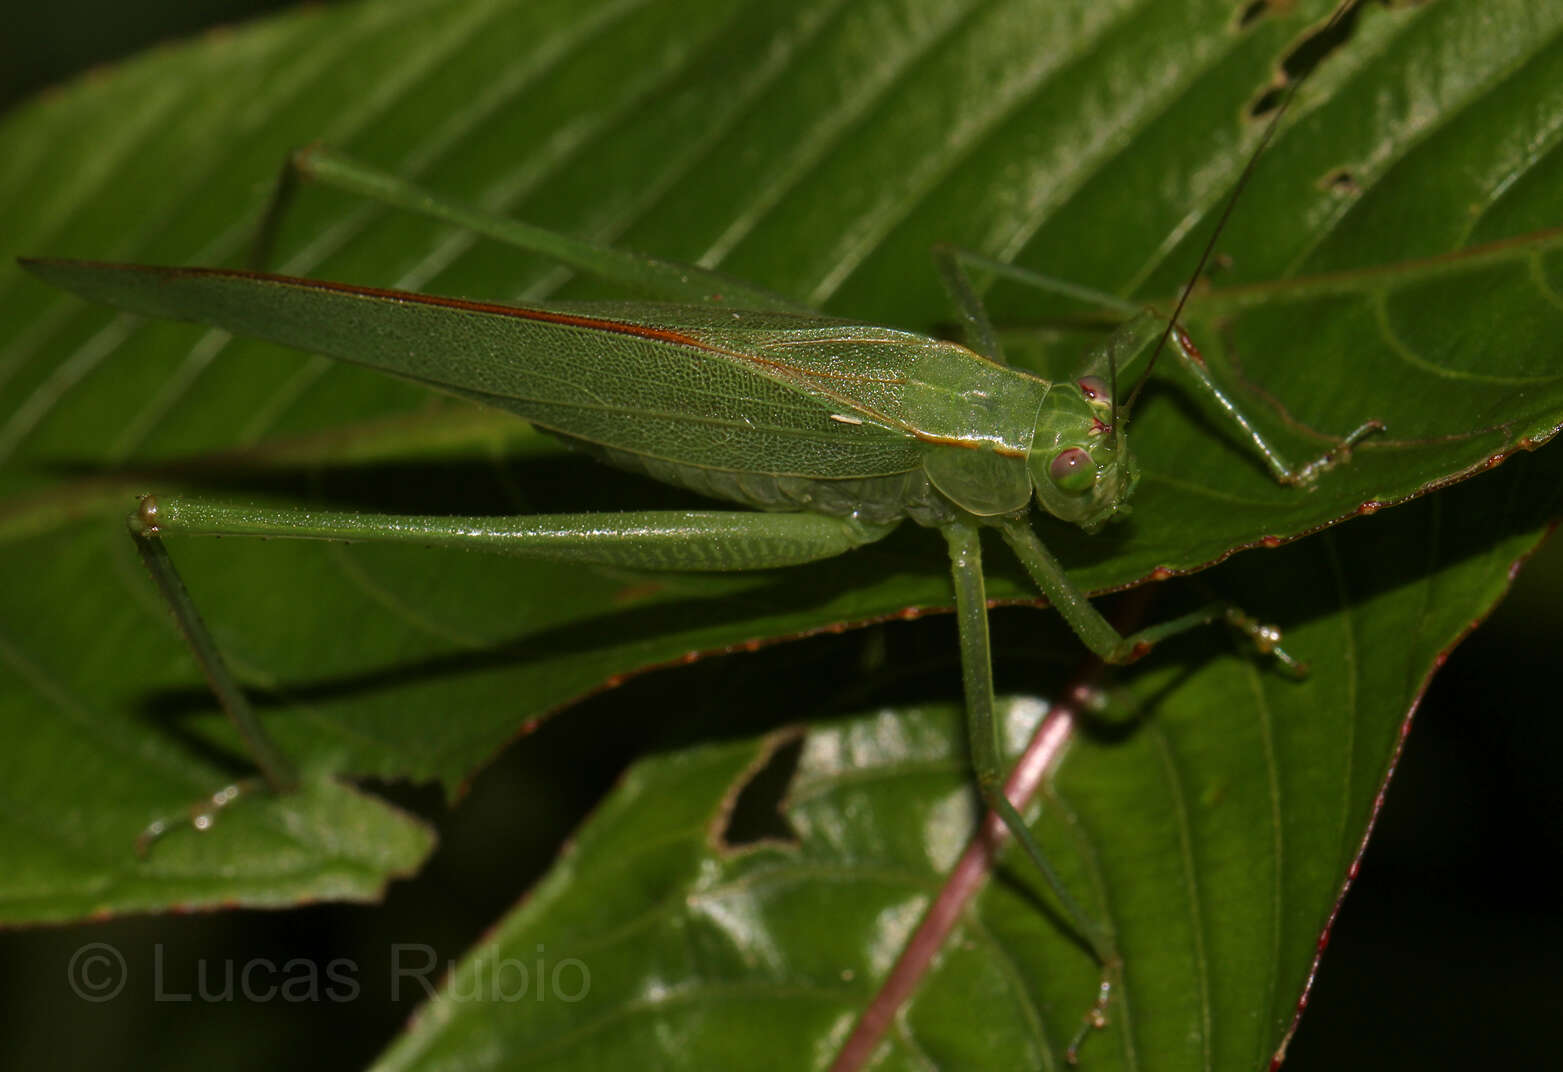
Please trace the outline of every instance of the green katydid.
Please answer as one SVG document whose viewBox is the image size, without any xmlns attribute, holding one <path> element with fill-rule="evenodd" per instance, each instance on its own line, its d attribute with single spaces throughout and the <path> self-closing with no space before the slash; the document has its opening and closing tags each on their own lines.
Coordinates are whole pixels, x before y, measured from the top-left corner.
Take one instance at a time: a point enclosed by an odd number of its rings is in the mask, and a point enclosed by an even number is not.
<svg viewBox="0 0 1563 1072">
<path fill-rule="evenodd" d="M 510 307 L 245 272 L 44 261 L 26 262 L 35 274 L 84 296 L 147 315 L 196 321 L 370 366 L 512 411 L 611 463 L 759 510 L 480 518 L 416 517 L 251 509 L 194 500 L 144 500 L 130 520 L 139 548 L 176 613 L 201 665 L 273 789 L 293 780 L 287 762 L 269 743 L 185 591 L 160 537 L 170 532 L 399 541 L 644 569 L 705 570 L 771 568 L 831 557 L 881 538 L 905 518 L 942 531 L 954 580 L 973 766 L 985 801 L 1001 816 L 1050 886 L 1104 970 L 1091 1021 L 1102 1017 L 1117 956 L 1113 943 L 1075 903 L 1002 790 L 979 533 L 994 527 L 1090 650 L 1109 662 L 1128 662 L 1168 635 L 1223 620 L 1292 667 L 1275 631 L 1222 604 L 1125 636 L 1117 632 L 1070 581 L 1026 519 L 1033 494 L 1048 513 L 1093 531 L 1124 509 L 1137 475 L 1125 436 L 1129 405 L 1119 403 L 1118 374 L 1153 341 L 1180 359 L 1204 393 L 1241 428 L 1276 479 L 1290 484 L 1309 481 L 1377 426 L 1365 423 L 1307 465 L 1292 466 L 1251 426 L 1170 319 L 1147 314 L 1106 295 L 1085 295 L 1135 316 L 1068 381 L 1052 382 L 1004 364 L 995 333 L 965 271 L 971 264 L 1049 289 L 1081 291 L 955 250 L 937 251 L 939 271 L 969 326 L 973 346 L 821 316 L 781 296 L 710 271 L 615 251 L 475 212 L 318 147 L 297 155 L 293 166 L 311 179 L 452 222 L 676 302 Z"/>
</svg>

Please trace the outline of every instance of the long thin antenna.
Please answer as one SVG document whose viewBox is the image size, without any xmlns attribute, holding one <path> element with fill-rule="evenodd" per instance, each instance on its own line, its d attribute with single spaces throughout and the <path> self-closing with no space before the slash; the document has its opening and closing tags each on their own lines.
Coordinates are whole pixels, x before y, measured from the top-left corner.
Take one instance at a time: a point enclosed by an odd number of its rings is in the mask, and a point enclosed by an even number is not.
<svg viewBox="0 0 1563 1072">
<path fill-rule="evenodd" d="M 1116 348 L 1109 347 L 1109 382 L 1108 386 L 1111 403 L 1109 426 L 1114 430 L 1114 436 L 1119 435 L 1118 406 L 1117 400 L 1118 396 L 1117 355 Z"/>
<path fill-rule="evenodd" d="M 1208 263 L 1242 193 L 1249 182 L 1258 162 L 1273 138 L 1283 117 L 1289 108 L 1298 90 L 1317 68 L 1317 63 L 1287 87 L 1281 102 L 1270 119 L 1257 147 L 1251 155 L 1226 202 L 1217 224 L 1205 246 L 1197 264 L 1181 292 L 1174 310 L 1158 340 L 1150 361 L 1123 407 L 1131 410 L 1161 353 L 1165 348 L 1183 310 Z M 1322 29 L 1314 35 L 1314 39 L 1334 29 L 1359 0 L 1343 0 Z"/>
</svg>

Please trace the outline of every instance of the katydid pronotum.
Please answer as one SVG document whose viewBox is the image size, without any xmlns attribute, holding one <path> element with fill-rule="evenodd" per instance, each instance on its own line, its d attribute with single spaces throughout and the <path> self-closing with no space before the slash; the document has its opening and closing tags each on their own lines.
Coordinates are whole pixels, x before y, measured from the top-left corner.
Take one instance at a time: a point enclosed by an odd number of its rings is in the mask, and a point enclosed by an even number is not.
<svg viewBox="0 0 1563 1072">
<path fill-rule="evenodd" d="M 979 533 L 993 527 L 1090 650 L 1109 662 L 1128 662 L 1168 635 L 1223 620 L 1292 668 L 1275 632 L 1232 607 L 1215 605 L 1126 636 L 1117 632 L 1070 581 L 1027 520 L 1032 495 L 1047 512 L 1092 532 L 1122 510 L 1137 476 L 1124 434 L 1129 406 L 1119 401 L 1118 376 L 1150 343 L 1165 344 L 1211 401 L 1235 423 L 1279 482 L 1307 483 L 1377 425 L 1363 424 L 1311 463 L 1291 466 L 1246 419 L 1237 403 L 1211 377 L 1170 317 L 1142 313 L 1107 294 L 1092 298 L 1133 318 L 1068 381 L 1053 383 L 1004 364 L 995 333 L 966 270 L 972 266 L 1058 291 L 1066 286 L 955 250 L 936 252 L 939 271 L 967 324 L 972 347 L 820 315 L 781 296 L 705 270 L 619 252 L 477 213 L 318 147 L 295 157 L 295 174 L 458 224 L 680 304 L 625 303 L 516 308 L 243 272 L 33 261 L 32 271 L 83 296 L 148 315 L 197 321 L 363 364 L 512 411 L 612 463 L 758 510 L 505 518 L 416 517 L 251 509 L 188 499 L 145 499 L 130 520 L 140 547 L 222 704 L 240 727 L 269 785 L 281 791 L 293 780 L 288 763 L 269 743 L 177 576 L 161 537 L 172 532 L 411 542 L 642 569 L 729 570 L 786 566 L 837 555 L 880 538 L 905 518 L 942 531 L 954 579 L 972 762 L 984 800 L 1002 817 L 1102 966 L 1102 983 L 1086 1023 L 1101 1022 L 1118 958 L 1113 939 L 1078 907 L 1002 791 Z"/>
</svg>

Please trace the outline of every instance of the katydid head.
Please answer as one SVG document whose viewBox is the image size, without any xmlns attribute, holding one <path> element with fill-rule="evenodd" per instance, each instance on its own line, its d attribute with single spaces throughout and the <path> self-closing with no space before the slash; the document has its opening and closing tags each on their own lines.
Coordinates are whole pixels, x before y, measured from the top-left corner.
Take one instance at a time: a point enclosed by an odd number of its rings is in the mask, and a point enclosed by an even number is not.
<svg viewBox="0 0 1563 1072">
<path fill-rule="evenodd" d="M 1032 483 L 1039 505 L 1052 515 L 1093 532 L 1116 514 L 1127 513 L 1126 503 L 1138 479 L 1138 472 L 1122 431 L 1128 414 L 1114 403 L 1111 380 L 1084 374 L 1072 381 L 1055 384 L 1045 397 L 1039 415 L 1029 457 Z"/>
</svg>

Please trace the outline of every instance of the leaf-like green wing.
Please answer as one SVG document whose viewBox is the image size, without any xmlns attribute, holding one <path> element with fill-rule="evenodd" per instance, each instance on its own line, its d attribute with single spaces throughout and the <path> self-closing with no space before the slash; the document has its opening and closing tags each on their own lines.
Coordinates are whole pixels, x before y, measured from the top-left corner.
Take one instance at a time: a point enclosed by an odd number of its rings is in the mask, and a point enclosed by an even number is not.
<svg viewBox="0 0 1563 1072">
<path fill-rule="evenodd" d="M 191 321 L 359 364 L 524 417 L 543 428 L 643 458 L 738 473 L 830 478 L 863 478 L 905 472 L 918 464 L 915 443 L 906 430 L 881 422 L 831 420 L 844 403 L 811 386 L 804 371 L 757 353 L 779 335 L 813 333 L 829 320 L 671 305 L 599 304 L 546 308 L 500 305 L 253 273 L 39 260 L 24 262 L 33 273 L 83 297 L 147 316 Z"/>
</svg>

